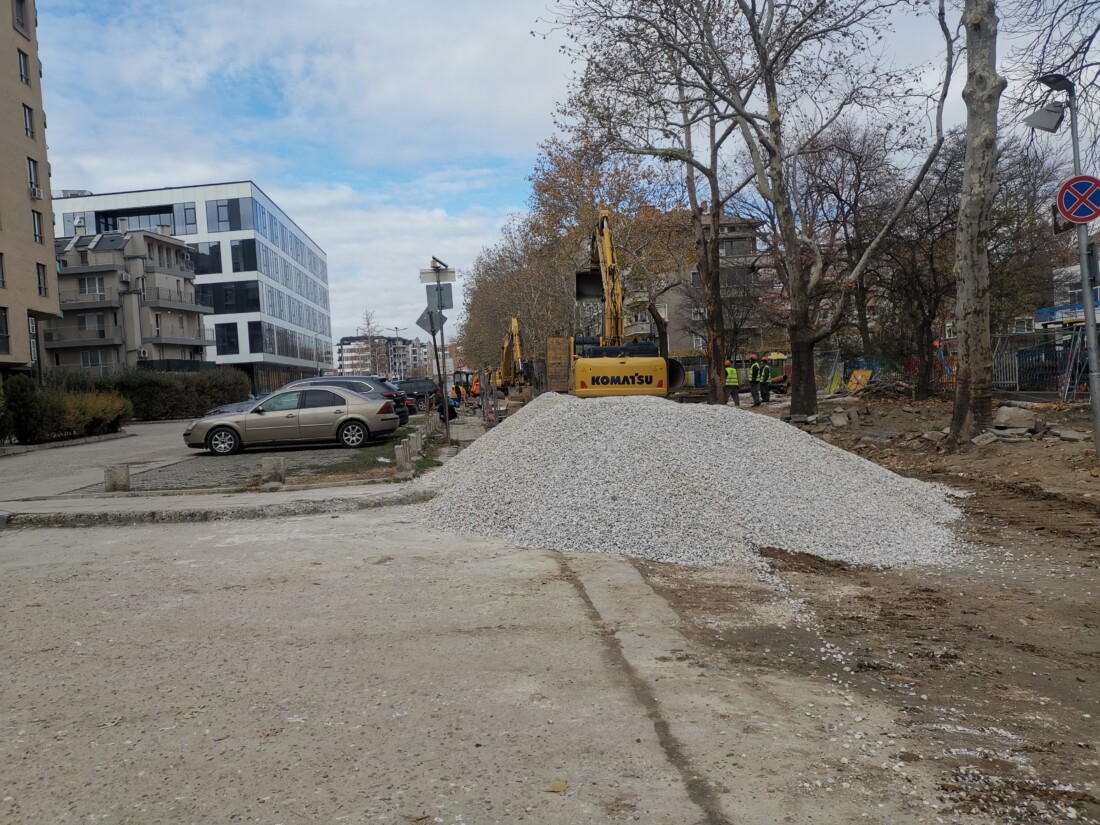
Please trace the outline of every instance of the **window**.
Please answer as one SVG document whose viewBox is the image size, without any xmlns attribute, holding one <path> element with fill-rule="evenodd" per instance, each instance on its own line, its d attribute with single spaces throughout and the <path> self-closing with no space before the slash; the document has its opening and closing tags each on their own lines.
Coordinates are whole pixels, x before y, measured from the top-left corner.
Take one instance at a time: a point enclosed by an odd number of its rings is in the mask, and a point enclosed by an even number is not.
<svg viewBox="0 0 1100 825">
<path fill-rule="evenodd" d="M 256 244 L 255 239 L 231 240 L 232 272 L 240 272 L 255 271 L 257 267 L 256 254 Z"/>
<path fill-rule="evenodd" d="M 648 312 L 644 311 L 639 312 L 633 312 L 631 315 L 631 324 L 649 324 L 649 317 Z"/>
<path fill-rule="evenodd" d="M 190 244 L 194 265 L 195 275 L 212 274 L 220 274 L 222 270 L 220 243 L 216 242 L 212 243 L 206 242 L 195 244 Z"/>
<path fill-rule="evenodd" d="M 4 260 L 3 255 L 4 254 L 0 253 L 0 288 L 5 288 L 6 284 L 4 270 Z"/>
<path fill-rule="evenodd" d="M 212 233 L 248 229 L 253 229 L 253 211 L 251 197 L 240 199 L 229 199 L 206 201 L 207 223 L 207 231 Z"/>
<path fill-rule="evenodd" d="M 8 311 L 6 307 L 0 307 L 0 354 L 5 355 L 10 355 L 10 339 L 8 325 Z"/>
<path fill-rule="evenodd" d="M 696 322 L 706 321 L 705 308 L 700 306 L 692 306 L 691 311 L 691 321 Z"/>
<path fill-rule="evenodd" d="M 29 64 L 29 58 L 28 54 L 21 50 L 18 50 L 18 61 L 20 78 L 21 82 L 29 86 L 31 78 Z"/>
<path fill-rule="evenodd" d="M 300 398 L 302 394 L 300 391 L 292 391 L 273 396 L 263 403 L 263 409 L 267 412 L 272 412 L 296 410 L 299 406 Z"/>
<path fill-rule="evenodd" d="M 42 298 L 48 296 L 47 268 L 44 264 L 38 263 L 36 265 L 38 289 L 39 294 Z"/>
<path fill-rule="evenodd" d="M 78 294 L 83 295 L 101 295 L 105 294 L 105 288 L 103 276 L 78 277 Z"/>
<path fill-rule="evenodd" d="M 78 316 L 78 321 L 77 326 L 79 331 L 93 333 L 92 337 L 96 337 L 101 338 L 105 337 L 105 322 L 103 313 L 97 313 L 95 314 L 87 314 Z"/>
<path fill-rule="evenodd" d="M 31 188 L 34 189 L 38 188 L 39 184 L 38 163 L 35 159 L 27 157 L 27 165 L 28 183 Z"/>
<path fill-rule="evenodd" d="M 42 213 L 37 211 L 32 211 L 32 222 L 34 241 L 40 244 L 44 243 L 42 217 Z"/>
<path fill-rule="evenodd" d="M 698 350 L 704 349 L 706 345 L 705 339 L 701 336 L 697 335 L 692 335 L 692 345 L 693 349 Z"/>
<path fill-rule="evenodd" d="M 81 355 L 81 362 L 83 367 L 97 369 L 104 371 L 108 364 L 108 360 L 107 351 L 100 349 L 94 349 L 92 350 L 82 350 Z"/>
<path fill-rule="evenodd" d="M 28 138 L 35 138 L 34 119 L 34 113 L 30 106 L 23 105 L 23 111 L 25 134 Z"/>
<path fill-rule="evenodd" d="M 239 354 L 239 345 L 237 324 L 233 323 L 229 324 L 216 324 L 215 328 L 216 350 L 218 355 Z"/>
<path fill-rule="evenodd" d="M 345 405 L 344 399 L 327 390 L 306 390 L 301 405 L 302 408 L 315 408 L 336 407 Z"/>
<path fill-rule="evenodd" d="M 253 353 L 259 353 L 263 352 L 263 341 L 262 322 L 258 321 L 248 321 L 249 351 Z"/>
<path fill-rule="evenodd" d="M 700 277 L 698 271 L 692 271 L 690 274 L 690 282 L 691 286 L 699 286 L 701 283 Z"/>
<path fill-rule="evenodd" d="M 31 37 L 30 22 L 30 18 L 28 12 L 27 0 L 12 0 L 13 27 L 29 39 Z"/>
<path fill-rule="evenodd" d="M 162 334 L 162 313 L 154 313 L 154 336 L 159 338 Z"/>
</svg>

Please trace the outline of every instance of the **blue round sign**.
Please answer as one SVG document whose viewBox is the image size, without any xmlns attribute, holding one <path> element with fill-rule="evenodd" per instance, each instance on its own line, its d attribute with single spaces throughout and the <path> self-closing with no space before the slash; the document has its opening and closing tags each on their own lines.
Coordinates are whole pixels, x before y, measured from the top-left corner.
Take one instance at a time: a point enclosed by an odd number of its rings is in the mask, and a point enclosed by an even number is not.
<svg viewBox="0 0 1100 825">
<path fill-rule="evenodd" d="M 1100 179 L 1087 175 L 1076 175 L 1062 184 L 1057 194 L 1057 207 L 1062 216 L 1071 223 L 1086 224 L 1100 217 Z"/>
</svg>

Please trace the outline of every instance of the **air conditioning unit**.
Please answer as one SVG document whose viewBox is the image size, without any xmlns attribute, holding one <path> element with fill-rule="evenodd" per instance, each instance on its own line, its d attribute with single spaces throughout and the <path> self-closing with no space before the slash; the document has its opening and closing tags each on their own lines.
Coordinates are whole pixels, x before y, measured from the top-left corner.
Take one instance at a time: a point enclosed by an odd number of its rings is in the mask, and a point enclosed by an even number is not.
<svg viewBox="0 0 1100 825">
<path fill-rule="evenodd" d="M 30 186 L 30 198 L 37 200 L 41 200 L 43 197 L 43 192 L 41 188 L 37 186 Z"/>
<path fill-rule="evenodd" d="M 149 357 L 149 351 L 145 348 L 141 348 L 139 351 L 139 357 L 144 359 Z"/>
</svg>

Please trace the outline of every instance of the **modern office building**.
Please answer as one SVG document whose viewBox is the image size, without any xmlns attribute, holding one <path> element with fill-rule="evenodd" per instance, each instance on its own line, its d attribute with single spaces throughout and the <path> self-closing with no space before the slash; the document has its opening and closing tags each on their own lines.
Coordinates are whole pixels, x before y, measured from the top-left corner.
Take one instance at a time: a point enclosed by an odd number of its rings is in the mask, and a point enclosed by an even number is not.
<svg viewBox="0 0 1100 825">
<path fill-rule="evenodd" d="M 129 230 L 167 228 L 167 233 L 186 242 L 192 254 L 198 305 L 213 307 L 213 314 L 205 317 L 206 330 L 211 340 L 205 359 L 247 371 L 256 392 L 272 390 L 292 379 L 320 374 L 332 368 L 332 346 L 327 261 L 324 251 L 252 181 L 101 194 L 64 192 L 54 202 L 54 218 L 60 234 L 75 235 L 78 227 L 91 236 L 116 231 L 124 218 Z"/>
<path fill-rule="evenodd" d="M 40 321 L 59 315 L 45 134 L 46 120 L 42 107 L 41 72 L 36 35 L 36 13 L 34 0 L 10 0 L 11 26 L 1 25 L 0 46 L 0 96 L 5 102 L 0 119 L 0 378 L 18 372 L 35 374 L 39 367 L 38 328 Z"/>
<path fill-rule="evenodd" d="M 167 235 L 165 226 L 160 233 L 143 230 L 128 231 L 122 218 L 118 231 L 90 235 L 81 233 L 54 241 L 58 267 L 58 291 L 63 317 L 40 324 L 46 368 L 85 370 L 97 374 L 140 364 L 163 369 L 187 368 L 187 362 L 204 360 L 206 348 L 213 342 L 204 330 L 203 317 L 214 310 L 197 302 L 191 256 L 187 243 Z"/>
</svg>

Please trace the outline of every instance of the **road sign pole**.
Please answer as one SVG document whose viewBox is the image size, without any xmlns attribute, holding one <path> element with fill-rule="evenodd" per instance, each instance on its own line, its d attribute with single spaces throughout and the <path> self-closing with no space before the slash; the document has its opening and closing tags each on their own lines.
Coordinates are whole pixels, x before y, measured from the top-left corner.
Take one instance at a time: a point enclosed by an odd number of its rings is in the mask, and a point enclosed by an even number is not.
<svg viewBox="0 0 1100 825">
<path fill-rule="evenodd" d="M 1077 235 L 1082 288 L 1082 296 L 1089 367 L 1089 382 L 1093 429 L 1094 455 L 1100 459 L 1100 341 L 1098 337 L 1094 291 L 1099 284 L 1092 284 L 1088 261 L 1088 223 L 1077 223 Z M 1071 86 L 1068 93 L 1068 104 L 1070 111 L 1072 150 L 1075 175 L 1082 175 L 1081 169 L 1078 128 L 1077 103 L 1075 89 Z"/>
</svg>

